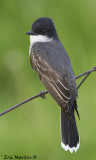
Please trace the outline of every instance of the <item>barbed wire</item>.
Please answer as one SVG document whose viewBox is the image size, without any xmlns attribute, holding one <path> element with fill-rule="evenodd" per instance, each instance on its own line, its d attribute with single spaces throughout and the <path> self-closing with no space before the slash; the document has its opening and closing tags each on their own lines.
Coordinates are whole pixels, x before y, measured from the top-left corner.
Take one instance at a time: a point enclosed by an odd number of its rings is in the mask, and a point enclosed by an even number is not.
<svg viewBox="0 0 96 160">
<path fill-rule="evenodd" d="M 23 101 L 8 109 L 0 113 L 0 116 L 2 116 L 7 113 L 13 110 L 26 103 L 30 101 L 39 97 L 43 98 L 44 99 L 45 99 L 45 95 L 49 92 L 47 91 L 42 91 L 36 95 L 29 98 Z M 78 79 L 83 76 L 85 76 L 78 86 L 77 87 L 78 90 L 80 87 L 90 74 L 91 73 L 94 71 L 96 71 L 96 66 L 94 67 L 90 70 L 79 75 L 74 78 Z"/>
</svg>

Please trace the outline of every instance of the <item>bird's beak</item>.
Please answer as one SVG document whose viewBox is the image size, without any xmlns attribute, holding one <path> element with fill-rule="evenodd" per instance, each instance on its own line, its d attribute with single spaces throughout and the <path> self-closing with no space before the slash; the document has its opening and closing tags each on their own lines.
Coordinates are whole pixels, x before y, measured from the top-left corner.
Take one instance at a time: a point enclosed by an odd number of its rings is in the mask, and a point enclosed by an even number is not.
<svg viewBox="0 0 96 160">
<path fill-rule="evenodd" d="M 31 30 L 32 31 L 29 31 L 25 34 L 30 35 L 36 35 L 36 33 L 35 32 Z"/>
</svg>

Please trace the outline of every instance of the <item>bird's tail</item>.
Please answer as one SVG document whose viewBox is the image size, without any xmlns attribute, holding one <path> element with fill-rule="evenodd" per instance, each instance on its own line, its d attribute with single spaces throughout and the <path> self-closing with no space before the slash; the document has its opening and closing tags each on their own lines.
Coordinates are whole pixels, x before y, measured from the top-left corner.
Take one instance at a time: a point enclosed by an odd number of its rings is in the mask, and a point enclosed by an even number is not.
<svg viewBox="0 0 96 160">
<path fill-rule="evenodd" d="M 71 153 L 74 151 L 76 152 L 80 145 L 79 142 L 79 137 L 77 129 L 75 119 L 75 115 L 73 118 L 74 121 L 70 120 L 65 114 L 63 110 L 61 108 L 61 145 L 67 152 L 68 148 Z"/>
</svg>

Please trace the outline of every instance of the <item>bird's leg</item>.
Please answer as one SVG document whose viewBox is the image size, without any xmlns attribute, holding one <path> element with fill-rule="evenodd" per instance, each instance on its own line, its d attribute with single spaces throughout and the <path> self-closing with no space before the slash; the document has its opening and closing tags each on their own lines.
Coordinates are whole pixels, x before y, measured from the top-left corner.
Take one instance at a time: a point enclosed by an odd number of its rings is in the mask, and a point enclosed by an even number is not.
<svg viewBox="0 0 96 160">
<path fill-rule="evenodd" d="M 76 79 L 77 79 L 85 75 L 86 75 L 77 87 L 77 90 L 87 78 L 90 74 L 91 73 L 94 71 L 96 71 L 96 66 L 94 67 L 90 70 L 81 74 L 77 76 L 76 75 Z"/>
</svg>

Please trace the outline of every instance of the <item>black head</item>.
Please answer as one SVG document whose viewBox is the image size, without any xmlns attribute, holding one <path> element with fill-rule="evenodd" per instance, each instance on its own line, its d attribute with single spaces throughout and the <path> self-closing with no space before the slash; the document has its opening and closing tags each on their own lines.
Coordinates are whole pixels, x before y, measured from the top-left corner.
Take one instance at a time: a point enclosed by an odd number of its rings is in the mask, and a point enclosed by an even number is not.
<svg viewBox="0 0 96 160">
<path fill-rule="evenodd" d="M 44 17 L 43 18 L 39 18 L 34 22 L 32 26 L 31 31 L 30 31 L 25 34 L 32 35 L 45 35 L 51 38 L 51 37 L 56 38 L 58 38 L 58 36 L 54 25 L 52 20 L 50 18 Z"/>
</svg>

